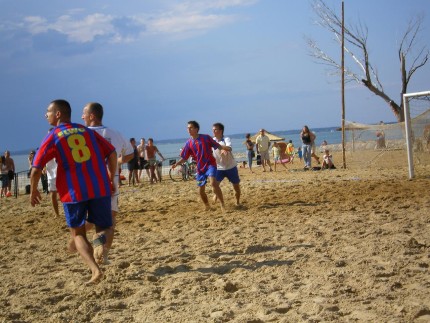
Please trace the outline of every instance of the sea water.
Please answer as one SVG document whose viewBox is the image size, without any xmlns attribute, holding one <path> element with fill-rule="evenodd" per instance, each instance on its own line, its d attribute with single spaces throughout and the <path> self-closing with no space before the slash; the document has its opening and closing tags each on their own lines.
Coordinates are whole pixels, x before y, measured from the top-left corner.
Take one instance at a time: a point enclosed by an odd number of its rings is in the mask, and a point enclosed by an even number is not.
<svg viewBox="0 0 430 323">
<path fill-rule="evenodd" d="M 187 138 L 164 140 L 157 141 L 155 137 L 154 143 L 166 160 L 171 159 L 178 159 L 181 149 L 184 145 L 187 139 Z M 337 127 L 327 127 L 325 128 L 317 128 L 311 129 L 316 135 L 316 144 L 318 148 L 324 140 L 328 142 L 328 144 L 341 144 L 341 132 L 337 131 Z M 231 137 L 233 153 L 240 156 L 237 160 L 245 160 L 246 147 L 245 144 L 245 133 L 231 135 L 225 132 L 225 136 Z M 278 131 L 270 132 L 273 134 L 283 138 L 287 142 L 291 139 L 296 149 L 301 146 L 300 133 L 301 130 L 286 130 L 284 131 Z M 28 158 L 28 154 L 17 153 L 16 155 L 12 150 L 11 157 L 14 159 L 16 172 L 21 172 L 29 170 Z M 33 148 L 29 147 L 28 152 Z"/>
</svg>

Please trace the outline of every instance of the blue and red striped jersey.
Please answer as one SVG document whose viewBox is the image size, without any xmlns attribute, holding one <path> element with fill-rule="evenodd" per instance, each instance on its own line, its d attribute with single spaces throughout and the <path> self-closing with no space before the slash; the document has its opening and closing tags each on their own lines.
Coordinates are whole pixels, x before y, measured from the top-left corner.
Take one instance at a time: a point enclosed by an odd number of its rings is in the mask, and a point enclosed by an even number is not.
<svg viewBox="0 0 430 323">
<path fill-rule="evenodd" d="M 111 195 L 111 185 L 106 166 L 106 159 L 115 149 L 111 144 L 96 132 L 82 125 L 74 123 L 64 123 L 54 128 L 44 139 L 33 160 L 32 166 L 37 168 L 42 169 L 49 160 L 55 158 L 58 163 L 56 185 L 60 198 L 63 203 L 74 203 Z"/>
<path fill-rule="evenodd" d="M 217 149 L 220 147 L 220 144 L 216 142 L 213 138 L 208 135 L 201 134 L 195 139 L 191 138 L 186 142 L 184 147 L 181 153 L 181 158 L 188 159 L 191 155 L 197 163 L 197 170 L 198 174 L 202 174 L 206 172 L 209 166 L 216 166 L 216 161 L 213 155 L 212 148 Z"/>
</svg>

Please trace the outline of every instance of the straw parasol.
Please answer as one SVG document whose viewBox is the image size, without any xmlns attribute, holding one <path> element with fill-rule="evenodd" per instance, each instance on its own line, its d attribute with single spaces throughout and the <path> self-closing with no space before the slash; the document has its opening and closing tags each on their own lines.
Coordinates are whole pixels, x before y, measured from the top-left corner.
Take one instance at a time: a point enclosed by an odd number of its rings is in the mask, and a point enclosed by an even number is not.
<svg viewBox="0 0 430 323">
<path fill-rule="evenodd" d="M 280 137 L 271 133 L 266 130 L 265 131 L 265 135 L 269 137 L 270 141 L 281 141 L 286 139 L 282 137 Z M 255 143 L 257 137 L 260 133 L 258 132 L 250 138 L 251 141 Z"/>
</svg>

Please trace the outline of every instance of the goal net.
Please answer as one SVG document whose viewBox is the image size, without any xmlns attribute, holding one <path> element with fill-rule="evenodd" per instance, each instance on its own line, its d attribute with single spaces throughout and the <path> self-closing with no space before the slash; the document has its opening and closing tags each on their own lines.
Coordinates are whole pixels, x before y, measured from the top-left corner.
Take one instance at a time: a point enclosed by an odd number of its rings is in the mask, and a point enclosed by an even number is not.
<svg viewBox="0 0 430 323">
<path fill-rule="evenodd" d="M 418 93 L 410 93 L 405 95 L 405 122 L 395 123 L 388 123 L 380 122 L 376 124 L 366 124 L 354 122 L 345 122 L 345 149 L 347 160 L 347 167 L 374 168 L 379 168 L 382 164 L 385 168 L 392 167 L 394 171 L 404 170 L 406 176 L 409 167 L 410 177 L 414 177 L 414 171 L 418 172 L 420 176 L 428 176 L 430 173 L 430 145 L 429 141 L 430 131 L 430 92 L 422 92 Z M 342 151 L 341 145 L 329 147 L 334 151 Z"/>
<path fill-rule="evenodd" d="M 409 178 L 415 177 L 415 171 L 419 172 L 423 172 L 423 175 L 429 174 L 430 158 L 430 91 L 425 92 L 409 93 L 403 95 L 403 99 L 405 118 L 405 129 L 408 164 Z"/>
</svg>

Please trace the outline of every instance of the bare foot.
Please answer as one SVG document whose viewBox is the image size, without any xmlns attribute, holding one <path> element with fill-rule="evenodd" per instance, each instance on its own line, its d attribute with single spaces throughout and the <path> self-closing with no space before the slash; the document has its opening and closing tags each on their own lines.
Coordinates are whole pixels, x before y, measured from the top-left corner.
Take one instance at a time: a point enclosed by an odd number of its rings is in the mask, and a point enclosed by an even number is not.
<svg viewBox="0 0 430 323">
<path fill-rule="evenodd" d="M 76 246 L 74 240 L 75 239 L 70 238 L 67 244 L 67 251 L 71 253 L 76 253 L 77 251 Z"/>
<path fill-rule="evenodd" d="M 205 204 L 205 211 L 210 211 L 211 209 L 210 205 L 209 204 Z"/>
<path fill-rule="evenodd" d="M 103 278 L 103 274 L 100 270 L 94 273 L 93 273 L 92 277 L 89 281 L 85 283 L 85 285 L 89 285 L 98 284 Z"/>
<path fill-rule="evenodd" d="M 103 245 L 100 245 L 96 247 L 95 246 L 93 255 L 95 260 L 97 264 L 102 264 L 104 260 L 104 250 Z"/>
</svg>

